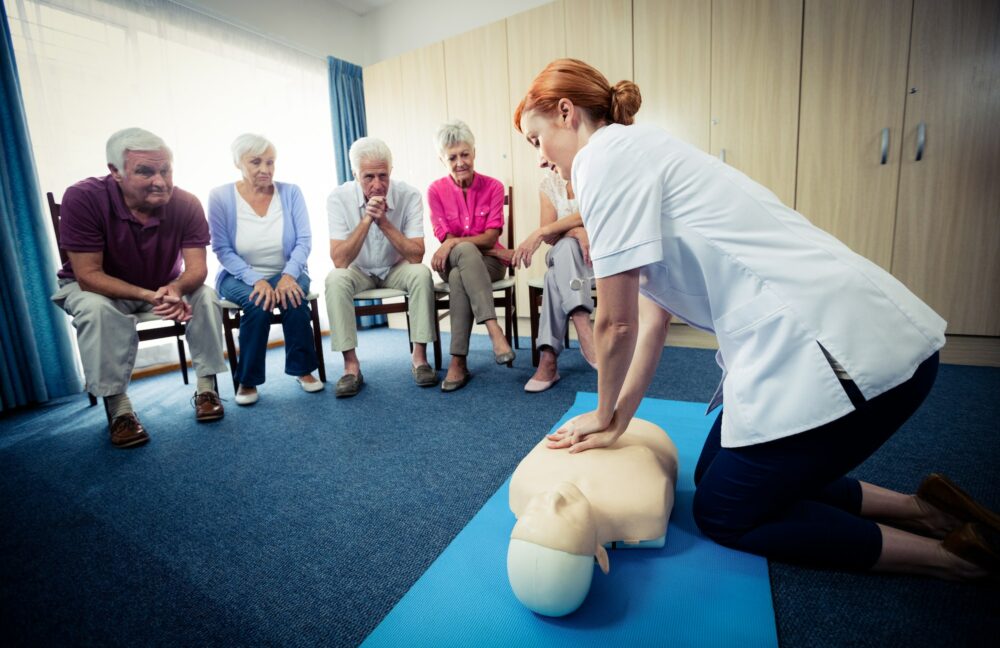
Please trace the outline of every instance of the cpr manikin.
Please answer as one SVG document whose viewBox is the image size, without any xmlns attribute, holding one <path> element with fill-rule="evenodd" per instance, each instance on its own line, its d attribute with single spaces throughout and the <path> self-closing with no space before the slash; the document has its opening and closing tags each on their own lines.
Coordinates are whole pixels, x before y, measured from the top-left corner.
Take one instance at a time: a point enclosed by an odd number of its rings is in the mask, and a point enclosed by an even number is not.
<svg viewBox="0 0 1000 648">
<path fill-rule="evenodd" d="M 508 551 L 508 576 L 515 595 L 530 610 L 548 616 L 562 616 L 576 610 L 582 603 L 590 587 L 595 556 L 604 573 L 609 573 L 608 557 L 604 547 L 614 542 L 627 546 L 660 547 L 664 545 L 668 519 L 673 506 L 678 463 L 676 447 L 662 429 L 644 420 L 633 419 L 625 432 L 609 447 L 569 455 L 568 449 L 548 449 L 544 439 L 523 459 L 511 477 L 509 506 L 518 519 L 513 529 Z"/>
</svg>

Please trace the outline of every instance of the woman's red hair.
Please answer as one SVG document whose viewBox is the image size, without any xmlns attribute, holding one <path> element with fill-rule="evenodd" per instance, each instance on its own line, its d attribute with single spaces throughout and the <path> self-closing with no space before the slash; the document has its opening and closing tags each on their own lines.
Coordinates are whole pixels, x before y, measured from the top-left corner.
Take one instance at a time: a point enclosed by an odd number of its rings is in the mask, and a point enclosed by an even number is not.
<svg viewBox="0 0 1000 648">
<path fill-rule="evenodd" d="M 545 114 L 557 113 L 559 99 L 567 98 L 576 106 L 583 109 L 594 123 L 608 122 L 612 123 L 631 124 L 641 104 L 641 97 L 638 87 L 631 81 L 620 81 L 612 87 L 603 74 L 583 61 L 567 58 L 551 61 L 534 80 L 515 111 L 514 123 L 519 132 L 521 117 L 525 111 L 535 110 Z"/>
</svg>

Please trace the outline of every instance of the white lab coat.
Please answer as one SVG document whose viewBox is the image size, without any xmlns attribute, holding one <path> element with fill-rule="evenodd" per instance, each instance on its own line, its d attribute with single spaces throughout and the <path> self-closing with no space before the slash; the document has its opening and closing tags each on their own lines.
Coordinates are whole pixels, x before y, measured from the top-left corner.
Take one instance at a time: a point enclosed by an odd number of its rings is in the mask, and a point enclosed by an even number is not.
<svg viewBox="0 0 1000 648">
<path fill-rule="evenodd" d="M 720 348 L 717 358 L 724 371 L 721 393 L 725 404 L 722 425 L 722 446 L 735 447 L 761 443 L 812 429 L 846 415 L 854 409 L 819 345 L 844 368 L 868 400 L 911 378 L 917 366 L 944 345 L 945 321 L 882 268 L 860 256 L 780 202 L 774 194 L 731 167 L 652 126 L 612 124 L 597 131 L 573 162 L 572 179 L 589 239 L 597 279 L 641 267 L 640 291 L 659 305 L 697 327 L 716 333 Z"/>
</svg>

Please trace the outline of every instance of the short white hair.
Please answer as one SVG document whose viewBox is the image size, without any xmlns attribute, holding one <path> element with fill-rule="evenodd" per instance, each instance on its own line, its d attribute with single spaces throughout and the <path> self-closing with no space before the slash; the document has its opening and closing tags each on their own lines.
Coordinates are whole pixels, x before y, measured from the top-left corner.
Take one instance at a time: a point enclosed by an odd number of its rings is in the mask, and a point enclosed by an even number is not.
<svg viewBox="0 0 1000 648">
<path fill-rule="evenodd" d="M 127 151 L 165 151 L 172 161 L 172 152 L 161 137 L 140 128 L 134 127 L 117 131 L 109 137 L 106 146 L 107 164 L 114 166 L 119 173 L 125 175 L 125 159 Z"/>
<path fill-rule="evenodd" d="M 456 119 L 443 124 L 438 131 L 436 137 L 436 142 L 439 156 L 444 154 L 445 150 L 463 143 L 468 144 L 471 148 L 475 149 L 475 139 L 468 125 L 464 122 Z"/>
<path fill-rule="evenodd" d="M 362 161 L 368 161 L 385 162 L 391 171 L 392 167 L 392 155 L 390 150 L 383 140 L 372 137 L 362 137 L 355 141 L 351 146 L 349 152 L 350 164 L 355 175 L 359 174 Z"/>
<path fill-rule="evenodd" d="M 234 163 L 238 168 L 243 157 L 248 154 L 255 156 L 262 154 L 269 149 L 276 151 L 275 147 L 268 139 L 261 135 L 252 133 L 245 133 L 238 136 L 232 143 L 231 148 Z"/>
</svg>

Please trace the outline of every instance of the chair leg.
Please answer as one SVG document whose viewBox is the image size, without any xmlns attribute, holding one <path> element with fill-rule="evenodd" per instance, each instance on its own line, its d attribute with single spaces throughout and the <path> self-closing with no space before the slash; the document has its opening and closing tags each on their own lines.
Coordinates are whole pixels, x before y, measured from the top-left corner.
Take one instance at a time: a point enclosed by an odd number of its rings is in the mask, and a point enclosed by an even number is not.
<svg viewBox="0 0 1000 648">
<path fill-rule="evenodd" d="M 109 426 L 110 426 L 111 422 L 111 417 L 110 410 L 107 399 L 106 397 L 102 398 L 105 412 L 106 416 Z"/>
<path fill-rule="evenodd" d="M 89 405 L 91 407 L 96 406 L 97 402 L 97 398 L 91 393 L 88 392 L 87 395 L 88 395 Z"/>
<path fill-rule="evenodd" d="M 436 307 L 435 309 L 434 316 L 435 338 L 433 343 L 434 345 L 434 364 L 435 370 L 441 370 L 442 366 L 442 349 L 441 334 Z"/>
<path fill-rule="evenodd" d="M 178 348 L 178 355 L 184 384 L 188 386 L 189 382 L 188 370 L 183 340 L 177 336 L 176 340 Z"/>
<path fill-rule="evenodd" d="M 409 299 L 407 295 L 404 299 L 404 303 L 406 307 L 405 313 L 406 319 L 406 325 L 409 347 L 412 356 L 414 345 L 412 341 L 412 337 L 410 333 Z"/>
<path fill-rule="evenodd" d="M 541 295 L 542 291 L 534 286 L 529 286 L 529 317 L 531 341 L 532 363 L 534 367 L 538 367 L 540 355 L 537 346 L 537 338 L 540 321 L 540 317 L 539 313 L 540 309 Z"/>
<path fill-rule="evenodd" d="M 571 341 L 570 337 L 569 326 L 571 320 L 568 316 L 565 331 L 565 337 L 564 344 L 566 349 L 569 349 L 571 345 Z"/>
<path fill-rule="evenodd" d="M 326 375 L 324 353 L 322 342 L 321 328 L 318 311 L 318 301 L 314 299 L 310 301 L 310 315 L 312 324 L 314 343 L 317 356 L 319 377 L 321 382 L 326 382 Z"/>
<path fill-rule="evenodd" d="M 238 325 L 236 320 L 233 316 L 231 311 L 227 309 L 223 314 L 223 324 L 228 357 L 231 371 L 234 393 L 238 391 L 237 366 L 238 358 L 234 338 L 232 333 L 234 326 Z"/>
<path fill-rule="evenodd" d="M 513 348 L 514 340 L 512 336 L 513 326 L 512 316 L 513 314 L 512 301 L 513 289 L 509 289 L 505 291 L 504 309 L 505 311 L 505 335 L 509 345 Z M 513 361 L 507 363 L 508 368 L 513 368 Z"/>
<path fill-rule="evenodd" d="M 517 301 L 516 294 L 512 294 L 511 301 L 511 312 L 510 316 L 512 320 L 513 330 L 513 345 L 515 349 L 520 349 L 518 322 Z"/>
</svg>

